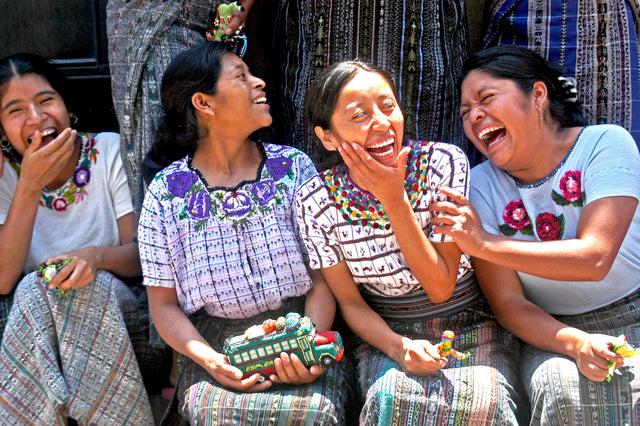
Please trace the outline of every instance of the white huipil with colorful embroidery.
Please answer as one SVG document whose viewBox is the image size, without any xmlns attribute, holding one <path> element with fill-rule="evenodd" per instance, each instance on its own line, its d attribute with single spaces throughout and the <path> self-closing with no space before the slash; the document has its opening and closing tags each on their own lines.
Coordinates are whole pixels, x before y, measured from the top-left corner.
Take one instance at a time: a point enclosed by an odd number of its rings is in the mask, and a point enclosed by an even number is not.
<svg viewBox="0 0 640 426">
<path fill-rule="evenodd" d="M 575 238 L 580 215 L 585 205 L 601 198 L 615 196 L 628 196 L 640 199 L 640 157 L 634 141 L 625 129 L 612 125 L 585 126 L 571 150 L 557 168 L 545 178 L 535 184 L 521 185 L 510 175 L 487 161 L 473 168 L 471 174 L 470 201 L 480 215 L 485 229 L 492 234 L 503 235 L 522 240 L 545 241 Z M 609 304 L 631 293 L 640 287 L 640 272 L 636 265 L 640 264 L 640 209 L 636 209 L 635 215 L 614 263 L 605 279 L 599 282 L 581 282 L 549 280 L 518 272 L 527 298 L 549 313 L 570 315 L 583 313 Z"/>
<path fill-rule="evenodd" d="M 133 211 L 125 174 L 122 169 L 120 153 L 119 134 L 106 132 L 95 134 L 79 134 L 82 144 L 80 155 L 74 173 L 66 183 L 59 188 L 51 191 L 43 190 L 34 226 L 34 233 L 25 264 L 24 273 L 35 271 L 46 258 L 89 246 L 98 246 L 111 247 L 120 245 L 119 233 L 117 219 Z M 20 169 L 19 164 L 11 163 L 11 167 L 4 167 L 4 172 L 0 180 L 0 224 L 5 222 L 17 183 Z"/>
</svg>

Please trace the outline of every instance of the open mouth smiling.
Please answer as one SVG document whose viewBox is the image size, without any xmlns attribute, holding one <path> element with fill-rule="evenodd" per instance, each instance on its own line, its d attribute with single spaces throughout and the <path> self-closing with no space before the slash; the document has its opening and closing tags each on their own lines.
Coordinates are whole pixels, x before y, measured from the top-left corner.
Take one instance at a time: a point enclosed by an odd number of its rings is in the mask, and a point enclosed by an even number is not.
<svg viewBox="0 0 640 426">
<path fill-rule="evenodd" d="M 387 156 L 393 153 L 394 149 L 393 145 L 395 141 L 395 137 L 390 136 L 384 140 L 371 145 L 367 147 L 367 151 L 373 156 L 377 158 Z"/>
<path fill-rule="evenodd" d="M 484 129 L 478 134 L 478 138 L 485 143 L 486 146 L 489 147 L 495 143 L 502 141 L 506 135 L 506 131 L 504 127 L 500 126 L 495 126 Z"/>
</svg>

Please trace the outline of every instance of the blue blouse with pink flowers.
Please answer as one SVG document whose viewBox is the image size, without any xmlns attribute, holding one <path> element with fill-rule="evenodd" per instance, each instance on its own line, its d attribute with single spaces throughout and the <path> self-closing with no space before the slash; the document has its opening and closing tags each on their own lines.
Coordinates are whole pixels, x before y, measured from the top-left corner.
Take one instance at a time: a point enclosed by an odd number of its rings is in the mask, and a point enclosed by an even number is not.
<svg viewBox="0 0 640 426">
<path fill-rule="evenodd" d="M 583 208 L 589 203 L 605 197 L 628 196 L 640 199 L 640 156 L 634 141 L 626 130 L 616 125 L 597 125 L 584 128 L 570 151 L 560 165 L 545 178 L 531 185 L 521 185 L 510 175 L 487 161 L 473 168 L 471 173 L 470 200 L 481 216 L 484 228 L 489 232 L 522 240 L 549 241 L 575 238 L 578 224 Z M 527 298 L 552 314 L 580 314 L 609 304 L 631 293 L 640 287 L 640 209 L 637 209 L 627 234 L 609 274 L 601 282 L 581 282 L 549 280 L 518 272 Z"/>
<path fill-rule="evenodd" d="M 191 166 L 188 158 L 177 161 L 156 175 L 145 197 L 138 228 L 139 247 L 145 285 L 176 288 L 179 303 L 185 313 L 190 314 L 204 308 L 210 315 L 228 318 L 249 318 L 261 312 L 278 308 L 284 299 L 304 295 L 312 286 L 305 264 L 294 214 L 294 193 L 301 184 L 317 172 L 308 156 L 293 148 L 268 144 L 262 147 L 264 158 L 258 170 L 256 180 L 241 182 L 237 187 L 208 187 L 199 172 Z"/>
</svg>

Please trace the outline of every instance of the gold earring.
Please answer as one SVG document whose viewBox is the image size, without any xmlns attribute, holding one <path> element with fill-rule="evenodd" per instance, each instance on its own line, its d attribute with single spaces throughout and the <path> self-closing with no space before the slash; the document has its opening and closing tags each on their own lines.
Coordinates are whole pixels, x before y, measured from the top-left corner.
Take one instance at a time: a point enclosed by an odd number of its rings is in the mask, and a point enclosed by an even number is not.
<svg viewBox="0 0 640 426">
<path fill-rule="evenodd" d="M 0 148 L 2 149 L 6 149 L 10 147 L 11 146 L 8 140 L 9 139 L 4 138 L 0 138 Z"/>
<path fill-rule="evenodd" d="M 542 110 L 538 104 L 535 104 L 535 108 L 537 109 L 539 118 L 539 128 L 542 128 L 542 125 L 544 121 L 543 113 Z"/>
<path fill-rule="evenodd" d="M 71 121 L 71 125 L 74 126 L 76 125 L 78 121 L 78 117 L 73 114 L 74 113 L 70 113 L 69 116 Z"/>
</svg>

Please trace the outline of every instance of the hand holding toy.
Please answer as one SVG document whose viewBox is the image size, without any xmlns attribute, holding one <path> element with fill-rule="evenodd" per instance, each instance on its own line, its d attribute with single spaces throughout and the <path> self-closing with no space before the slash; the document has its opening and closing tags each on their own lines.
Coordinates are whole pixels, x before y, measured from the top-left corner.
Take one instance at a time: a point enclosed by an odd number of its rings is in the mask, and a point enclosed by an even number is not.
<svg viewBox="0 0 640 426">
<path fill-rule="evenodd" d="M 310 318 L 291 311 L 284 317 L 280 317 L 276 320 L 270 319 L 265 320 L 262 324 L 249 327 L 243 334 L 227 338 L 224 347 L 224 353 L 231 364 L 240 369 L 244 374 L 243 379 L 259 372 L 264 378 L 276 373 L 274 361 L 282 353 L 294 354 L 308 367 L 317 363 L 325 367 L 329 367 L 342 358 L 344 350 L 340 333 L 333 331 L 317 332 Z"/>
<path fill-rule="evenodd" d="M 75 258 L 70 258 L 58 263 L 49 265 L 45 263 L 41 264 L 38 270 L 37 275 L 42 278 L 45 282 L 50 283 L 53 279 L 64 266 L 72 262 Z M 68 298 L 68 290 L 63 290 L 59 287 L 56 287 L 56 294 L 60 297 Z"/>
<path fill-rule="evenodd" d="M 467 358 L 470 354 L 470 352 L 462 353 L 452 348 L 452 343 L 455 336 L 454 332 L 449 330 L 445 330 L 442 334 L 442 341 L 436 346 L 441 356 L 445 357 L 451 355 L 458 359 L 463 359 Z"/>
<path fill-rule="evenodd" d="M 613 342 L 609 342 L 608 345 L 609 349 L 624 358 L 628 358 L 634 355 L 640 354 L 640 348 L 635 348 L 628 343 L 625 335 L 623 334 L 616 338 Z M 608 367 L 608 373 L 606 377 L 607 382 L 611 381 L 615 368 L 615 361 L 609 361 Z"/>
</svg>

